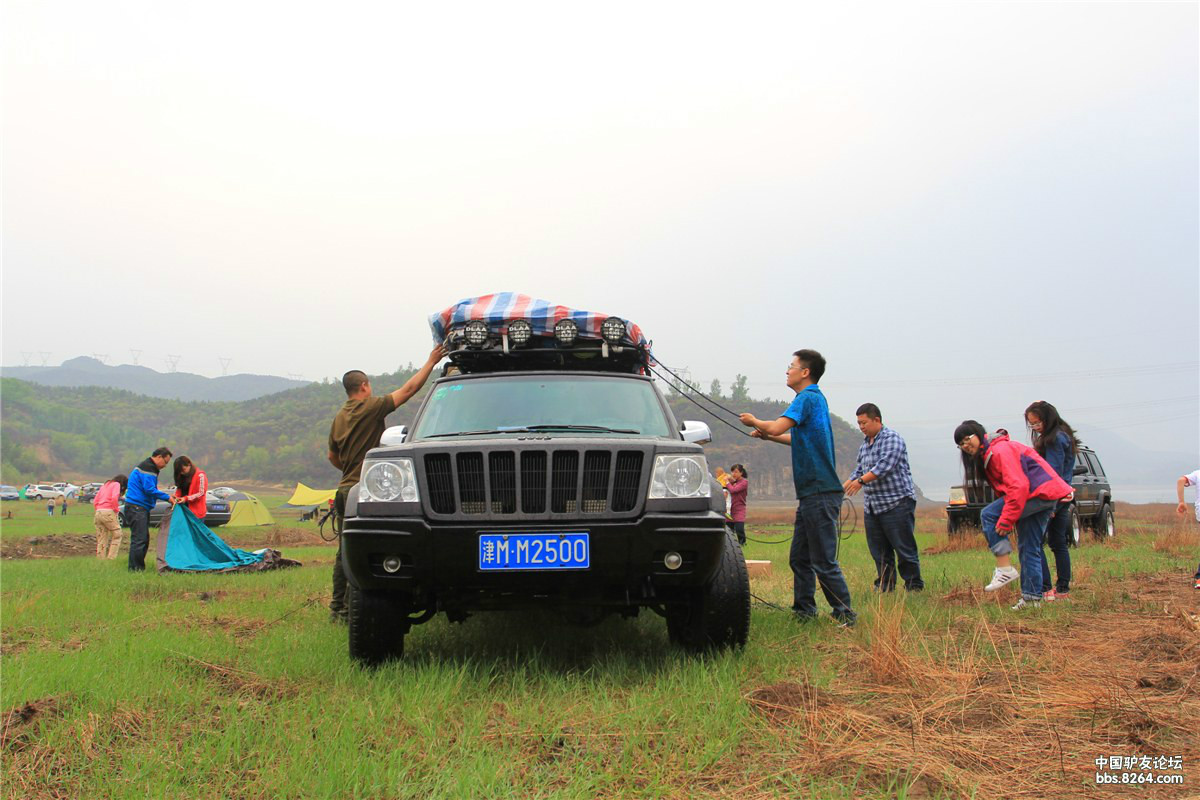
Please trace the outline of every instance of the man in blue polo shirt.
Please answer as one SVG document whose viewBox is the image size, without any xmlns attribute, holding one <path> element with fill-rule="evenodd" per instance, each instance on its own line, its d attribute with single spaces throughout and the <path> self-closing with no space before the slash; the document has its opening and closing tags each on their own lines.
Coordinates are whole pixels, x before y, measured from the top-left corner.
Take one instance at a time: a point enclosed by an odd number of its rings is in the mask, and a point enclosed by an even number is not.
<svg viewBox="0 0 1200 800">
<path fill-rule="evenodd" d="M 739 417 L 743 424 L 754 429 L 754 436 L 791 446 L 793 477 L 798 504 L 789 561 L 794 577 L 794 614 L 803 619 L 816 618 L 815 588 L 818 581 L 835 618 L 844 626 L 852 626 L 857 618 L 851 607 L 850 592 L 837 560 L 839 515 L 843 497 L 843 487 L 836 474 L 833 437 L 827 402 L 817 385 L 826 368 L 826 360 L 815 350 L 803 349 L 794 353 L 786 375 L 787 386 L 797 393 L 794 400 L 777 420 L 763 421 L 746 412 Z"/>
</svg>

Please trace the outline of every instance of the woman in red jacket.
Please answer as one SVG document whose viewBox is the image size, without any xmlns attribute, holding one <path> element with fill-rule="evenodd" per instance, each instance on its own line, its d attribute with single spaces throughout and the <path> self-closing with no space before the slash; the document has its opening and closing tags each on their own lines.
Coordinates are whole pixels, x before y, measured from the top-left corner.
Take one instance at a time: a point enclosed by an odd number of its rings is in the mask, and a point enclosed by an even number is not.
<svg viewBox="0 0 1200 800">
<path fill-rule="evenodd" d="M 960 447 L 967 481 L 984 475 L 999 498 L 981 511 L 981 523 L 990 548 L 996 557 L 996 570 L 984 591 L 994 591 L 1019 578 L 1023 597 L 1012 609 L 1017 610 L 1041 604 L 1044 536 L 1057 501 L 1069 498 L 1073 490 L 1032 447 L 1010 440 L 1006 432 L 987 434 L 981 424 L 974 420 L 966 420 L 954 432 L 955 443 Z M 1015 530 L 1019 534 L 1021 573 L 1012 567 L 1010 534 Z"/>
<path fill-rule="evenodd" d="M 206 473 L 198 469 L 187 456 L 180 456 L 175 460 L 174 477 L 176 486 L 175 495 L 179 502 L 185 503 L 187 507 L 198 519 L 203 519 L 207 513 L 206 499 L 208 484 Z"/>
<path fill-rule="evenodd" d="M 746 500 L 748 492 L 748 477 L 745 466 L 739 463 L 733 465 L 730 469 L 729 480 L 724 487 L 730 498 L 730 505 L 729 516 L 733 530 L 740 544 L 745 545 L 746 541 L 745 525 L 746 517 Z"/>
</svg>

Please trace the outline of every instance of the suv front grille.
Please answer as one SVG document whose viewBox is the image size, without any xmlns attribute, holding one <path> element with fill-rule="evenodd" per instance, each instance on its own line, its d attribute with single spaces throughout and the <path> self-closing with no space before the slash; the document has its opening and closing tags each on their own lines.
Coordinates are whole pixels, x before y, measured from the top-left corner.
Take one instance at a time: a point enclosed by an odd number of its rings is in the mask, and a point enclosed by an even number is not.
<svg viewBox="0 0 1200 800">
<path fill-rule="evenodd" d="M 436 515 L 491 516 L 565 514 L 599 515 L 608 512 L 627 514 L 638 508 L 643 482 L 644 453 L 636 450 L 585 450 L 527 451 L 495 450 L 424 454 L 424 464 L 430 510 Z"/>
<path fill-rule="evenodd" d="M 425 464 L 427 485 L 431 508 L 435 513 L 444 514 L 454 513 L 456 505 L 450 455 L 445 453 L 425 455 Z"/>
</svg>

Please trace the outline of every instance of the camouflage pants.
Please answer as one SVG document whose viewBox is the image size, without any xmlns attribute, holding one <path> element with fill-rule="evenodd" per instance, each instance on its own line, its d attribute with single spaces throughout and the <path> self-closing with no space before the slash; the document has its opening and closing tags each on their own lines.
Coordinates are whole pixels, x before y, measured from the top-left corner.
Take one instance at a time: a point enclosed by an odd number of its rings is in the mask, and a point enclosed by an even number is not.
<svg viewBox="0 0 1200 800">
<path fill-rule="evenodd" d="M 116 510 L 100 509 L 95 512 L 93 520 L 96 533 L 96 558 L 115 559 L 119 551 L 122 538 L 122 534 Z"/>
</svg>

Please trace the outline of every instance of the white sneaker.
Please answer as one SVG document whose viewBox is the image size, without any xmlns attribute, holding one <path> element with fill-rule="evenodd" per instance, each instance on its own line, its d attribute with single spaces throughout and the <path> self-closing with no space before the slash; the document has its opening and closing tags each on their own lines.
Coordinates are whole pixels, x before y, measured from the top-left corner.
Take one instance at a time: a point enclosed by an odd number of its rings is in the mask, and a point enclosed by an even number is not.
<svg viewBox="0 0 1200 800">
<path fill-rule="evenodd" d="M 995 591 L 1012 582 L 1019 579 L 1019 572 L 1014 568 L 1010 566 L 995 569 L 991 582 L 984 587 L 986 591 L 990 592 Z"/>
<path fill-rule="evenodd" d="M 1022 611 L 1028 609 L 1037 609 L 1041 607 L 1043 601 L 1035 600 L 1026 600 L 1023 596 L 1015 605 L 1011 606 L 1011 610 L 1016 611 Z"/>
</svg>

